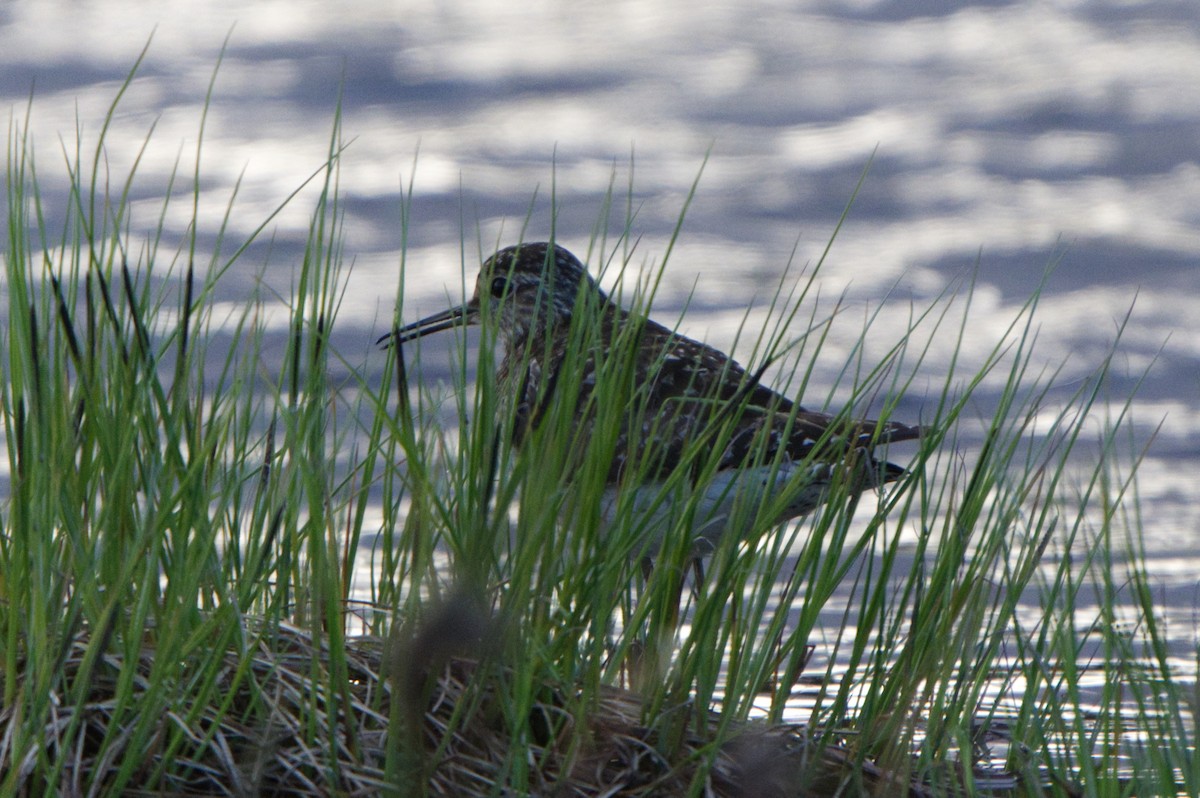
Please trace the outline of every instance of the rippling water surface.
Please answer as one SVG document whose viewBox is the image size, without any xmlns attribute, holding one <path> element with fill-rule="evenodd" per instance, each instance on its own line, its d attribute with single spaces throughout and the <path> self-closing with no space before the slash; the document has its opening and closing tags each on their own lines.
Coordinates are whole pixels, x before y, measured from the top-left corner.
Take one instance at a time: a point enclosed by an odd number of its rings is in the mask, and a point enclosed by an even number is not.
<svg viewBox="0 0 1200 798">
<path fill-rule="evenodd" d="M 1062 368 L 1060 401 L 1098 366 L 1128 312 L 1110 393 L 1120 399 L 1144 376 L 1131 417 L 1137 446 L 1154 439 L 1139 474 L 1147 559 L 1177 654 L 1191 662 L 1200 578 L 1200 23 L 1200 6 L 1190 2 L 766 2 L 696 4 L 686 0 L 514 4 L 506 2 L 108 2 L 9 3 L 0 8 L 0 98 L 18 119 L 29 109 L 53 229 L 61 147 L 79 125 L 92 141 L 124 76 L 151 35 L 148 54 L 111 124 L 109 157 L 113 175 L 124 175 L 152 124 L 156 126 L 134 195 L 146 231 L 160 211 L 162 185 L 179 157 L 190 164 L 208 80 L 228 35 L 205 132 L 203 224 L 211 237 L 238 182 L 231 238 L 249 234 L 325 157 L 339 90 L 348 148 L 341 164 L 346 254 L 355 262 L 335 336 L 343 352 L 365 352 L 390 319 L 400 257 L 401 186 L 412 186 L 406 316 L 437 310 L 461 294 L 460 240 L 468 241 L 467 271 L 477 264 L 478 247 L 515 241 L 529 216 L 526 239 L 548 237 L 552 194 L 559 242 L 585 252 L 614 175 L 619 196 L 630 186 L 637 262 L 661 259 L 691 186 L 708 157 L 657 304 L 669 319 L 687 305 L 682 331 L 730 348 L 748 304 L 767 298 L 795 248 L 794 269 L 819 259 L 868 161 L 871 168 L 822 270 L 822 293 L 845 296 L 850 307 L 814 377 L 827 387 L 865 311 L 883 304 L 883 320 L 867 355 L 887 350 L 887 327 L 976 269 L 979 285 L 963 353 L 966 364 L 979 363 L 1054 262 L 1041 308 L 1036 367 Z M 261 248 L 224 285 L 228 300 L 241 301 L 256 284 L 258 263 L 270 262 L 266 280 L 285 294 L 306 235 L 313 194 L 307 191 L 273 220 L 270 256 Z M 896 413 L 915 420 L 942 377 L 935 358 Z M 180 202 L 168 218 L 168 234 L 182 234 L 190 207 Z M 988 418 L 999 380 L 980 391 L 979 417 Z M 614 244 L 626 213 L 622 203 L 604 228 Z M 427 348 L 426 375 L 438 370 L 436 342 Z"/>
</svg>

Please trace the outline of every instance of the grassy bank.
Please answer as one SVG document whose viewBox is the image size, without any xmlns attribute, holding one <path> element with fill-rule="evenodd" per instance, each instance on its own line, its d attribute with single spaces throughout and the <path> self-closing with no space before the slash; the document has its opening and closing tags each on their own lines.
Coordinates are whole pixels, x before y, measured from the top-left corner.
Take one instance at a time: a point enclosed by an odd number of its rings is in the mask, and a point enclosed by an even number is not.
<svg viewBox="0 0 1200 798">
<path fill-rule="evenodd" d="M 663 495 L 681 503 L 648 576 L 639 565 L 648 544 L 639 508 L 618 504 L 611 530 L 597 520 L 619 417 L 630 409 L 632 340 L 599 341 L 585 324 L 573 331 L 576 358 L 604 345 L 595 398 L 596 434 L 578 439 L 570 402 L 551 401 L 536 438 L 517 454 L 504 445 L 512 423 L 493 387 L 493 342 L 485 331 L 477 356 L 460 335 L 450 385 L 423 380 L 415 349 L 353 361 L 330 344 L 346 274 L 337 182 L 340 129 L 332 123 L 328 162 L 316 171 L 310 236 L 286 297 L 249 297 L 231 314 L 218 289 L 254 244 L 205 227 L 201 135 L 192 170 L 150 190 L 166 199 L 156 224 L 132 223 L 132 198 L 145 191 L 135 168 L 119 181 L 105 172 L 105 129 L 68 148 L 66 191 L 50 198 L 27 119 L 9 128 L 2 427 L 11 481 L 0 519 L 1 793 L 6 794 L 545 794 L 926 794 L 1096 795 L 1197 793 L 1200 777 L 1192 747 L 1194 685 L 1176 680 L 1140 547 L 1135 444 L 1127 429 L 1128 399 L 1106 397 L 1107 361 L 1089 379 L 1064 387 L 1035 357 L 1038 299 L 1035 291 L 983 362 L 958 366 L 973 300 L 970 284 L 914 310 L 888 353 L 865 356 L 871 316 L 836 386 L 814 384 L 810 367 L 828 340 L 831 310 L 815 300 L 821 264 L 782 280 L 765 327 L 744 330 L 737 350 L 789 395 L 886 416 L 924 370 L 945 375 L 924 402 L 925 440 L 892 459 L 912 459 L 912 476 L 856 504 L 835 495 L 826 511 L 778 531 L 769 506 L 744 508 L 742 539 L 726 538 L 708 558 L 704 582 L 689 582 L 691 486 L 710 475 L 734 417 L 690 445 Z M 621 239 L 594 241 L 590 263 L 622 271 L 626 307 L 647 307 L 671 258 L 665 251 L 646 269 Z M 269 319 L 282 306 L 289 316 L 282 351 L 268 351 Z M 186 233 L 171 239 L 167 218 L 189 208 Z M 446 428 L 434 421 L 448 406 L 467 424 Z M 805 689 L 811 698 L 799 719 L 788 702 Z M 358 378 L 335 385 L 329 374 L 347 369 Z M 979 412 L 981 385 L 998 395 Z"/>
</svg>

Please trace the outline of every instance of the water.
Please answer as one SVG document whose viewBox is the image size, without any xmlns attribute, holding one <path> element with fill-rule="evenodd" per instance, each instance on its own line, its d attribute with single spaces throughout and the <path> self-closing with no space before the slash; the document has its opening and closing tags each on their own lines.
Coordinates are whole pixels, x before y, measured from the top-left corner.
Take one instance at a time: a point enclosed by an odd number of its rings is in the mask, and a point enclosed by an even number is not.
<svg viewBox="0 0 1200 798">
<path fill-rule="evenodd" d="M 883 303 L 885 327 L 869 340 L 868 356 L 887 350 L 887 327 L 976 269 L 979 286 L 963 354 L 967 367 L 981 360 L 1054 261 L 1041 309 L 1036 366 L 1062 367 L 1063 397 L 1098 366 L 1128 313 L 1110 387 L 1120 399 L 1142 378 L 1131 419 L 1136 445 L 1153 441 L 1139 472 L 1146 556 L 1176 656 L 1192 661 L 1200 567 L 1200 88 L 1200 6 L 1183 0 L 1079 3 L 815 2 L 692 3 L 681 0 L 512 4 L 498 1 L 386 3 L 181 2 L 158 6 L 102 0 L 8 4 L 0 8 L 0 102 L 20 119 L 33 89 L 32 118 L 50 222 L 61 212 L 60 141 L 80 125 L 91 142 L 121 81 L 152 33 L 147 59 L 111 123 L 109 158 L 114 176 L 124 174 L 152 123 L 157 125 L 134 196 L 142 221 L 157 218 L 164 181 L 180 156 L 190 169 L 206 87 L 228 34 L 203 141 L 205 247 L 240 180 L 229 238 L 247 235 L 324 160 L 339 90 L 348 148 L 340 164 L 347 254 L 354 262 L 335 338 L 343 352 L 365 352 L 389 323 L 399 267 L 401 187 L 413 187 L 405 316 L 417 317 L 461 298 L 460 240 L 468 241 L 467 270 L 475 269 L 477 247 L 516 241 L 529 213 L 527 239 L 548 238 L 553 193 L 558 241 L 584 251 L 615 173 L 619 195 L 631 181 L 636 261 L 661 259 L 692 183 L 708 158 L 656 307 L 670 320 L 687 304 L 682 331 L 729 349 L 747 305 L 769 296 L 794 247 L 796 267 L 819 259 L 868 161 L 870 170 L 822 271 L 824 296 L 844 295 L 849 306 L 814 377 L 828 386 L 865 310 Z M 273 219 L 267 283 L 286 293 L 307 230 L 311 188 Z M 904 421 L 917 419 L 942 376 L 935 357 L 896 413 Z M 224 283 L 227 301 L 239 302 L 254 288 L 265 247 Z M 991 379 L 979 393 L 979 416 L 986 419 L 1000 385 Z M 167 240 L 184 232 L 185 202 L 169 215 Z M 626 214 L 622 203 L 605 229 L 614 236 Z"/>
</svg>

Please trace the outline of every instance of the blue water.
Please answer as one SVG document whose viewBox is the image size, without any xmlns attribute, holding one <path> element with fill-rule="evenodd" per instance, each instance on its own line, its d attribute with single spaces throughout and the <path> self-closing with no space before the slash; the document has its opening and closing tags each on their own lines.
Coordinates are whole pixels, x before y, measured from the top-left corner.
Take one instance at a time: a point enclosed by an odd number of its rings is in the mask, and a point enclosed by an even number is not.
<svg viewBox="0 0 1200 798">
<path fill-rule="evenodd" d="M 349 3 L 195 2 L 157 5 L 104 0 L 7 4 L 0 8 L 0 105 L 20 119 L 30 110 L 52 229 L 62 134 L 69 140 L 78 124 L 92 141 L 121 82 L 152 34 L 148 55 L 112 123 L 108 156 L 114 176 L 125 173 L 152 124 L 157 124 L 134 195 L 142 219 L 157 219 L 165 180 L 179 158 L 189 172 L 206 88 L 227 34 L 204 139 L 203 247 L 208 246 L 239 180 L 229 238 L 247 235 L 324 160 L 339 95 L 347 149 L 340 163 L 347 256 L 354 261 L 334 343 L 344 352 L 365 352 L 389 324 L 398 281 L 402 189 L 412 188 L 405 317 L 414 318 L 461 299 L 462 239 L 470 272 L 485 248 L 550 235 L 552 200 L 558 241 L 583 254 L 597 225 L 613 247 L 630 203 L 636 263 L 661 261 L 694 180 L 701 175 L 656 307 L 671 320 L 688 304 L 681 330 L 729 349 L 748 303 L 769 296 L 793 250 L 796 269 L 819 260 L 865 169 L 870 168 L 820 274 L 823 297 L 845 296 L 848 308 L 813 379 L 827 387 L 866 310 L 884 307 L 867 353 L 882 354 L 911 304 L 927 303 L 963 276 L 977 274 L 978 290 L 962 352 L 965 364 L 979 363 L 1054 262 L 1040 310 L 1036 365 L 1061 368 L 1066 394 L 1097 368 L 1129 313 L 1109 388 L 1118 399 L 1144 377 L 1132 409 L 1135 445 L 1153 440 L 1141 469 L 1140 493 L 1148 560 L 1177 653 L 1193 651 L 1200 566 L 1200 88 L 1200 5 L 1189 2 L 827 2 L 695 4 L 689 0 L 512 4 L 501 0 Z M 271 241 L 223 284 L 227 299 L 239 301 L 256 288 L 258 263 L 270 262 L 265 281 L 286 294 L 307 230 L 314 194 L 310 188 L 280 213 L 269 228 Z M 925 412 L 922 395 L 939 387 L 944 365 L 933 357 L 897 414 L 909 421 Z M 168 238 L 182 236 L 191 209 L 182 202 L 168 218 Z M 987 382 L 979 394 L 981 419 L 1001 385 Z M 618 199 L 607 223 L 599 221 L 613 181 Z"/>
</svg>

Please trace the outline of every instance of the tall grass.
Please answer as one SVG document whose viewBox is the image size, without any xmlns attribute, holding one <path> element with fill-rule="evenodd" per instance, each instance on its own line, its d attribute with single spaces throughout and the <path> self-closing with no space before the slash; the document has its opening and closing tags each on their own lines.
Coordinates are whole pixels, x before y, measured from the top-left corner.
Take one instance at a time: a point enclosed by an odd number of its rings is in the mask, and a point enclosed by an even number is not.
<svg viewBox="0 0 1200 798">
<path fill-rule="evenodd" d="M 486 323 L 476 352 L 457 334 L 449 385 L 424 380 L 415 346 L 353 363 L 330 344 L 345 275 L 337 183 L 340 128 L 335 114 L 327 161 L 314 174 L 310 236 L 284 303 L 290 320 L 282 358 L 267 352 L 269 297 L 253 297 L 226 318 L 216 288 L 268 225 L 233 245 L 223 223 L 202 248 L 202 135 L 191 174 L 172 174 L 156 224 L 132 217 L 138 162 L 119 185 L 104 176 L 107 126 L 66 152 L 65 216 L 51 228 L 28 119 L 11 124 L 6 168 L 7 248 L 2 410 L 11 484 L 0 520 L 0 637 L 3 683 L 0 788 L 4 795 L 161 793 L 496 793 L 615 789 L 623 794 L 854 794 L 863 790 L 1107 795 L 1197 791 L 1191 687 L 1177 677 L 1140 548 L 1135 445 L 1128 431 L 1129 400 L 1104 397 L 1109 361 L 1070 393 L 1035 365 L 1037 291 L 982 363 L 959 365 L 973 292 L 969 284 L 914 312 L 882 359 L 865 355 L 871 316 L 835 390 L 847 415 L 890 414 L 924 371 L 945 375 L 925 404 L 927 435 L 914 452 L 911 477 L 856 502 L 842 485 L 814 518 L 776 529 L 771 497 L 740 509 L 741 535 L 726 535 L 707 558 L 705 580 L 690 578 L 697 495 L 738 418 L 737 402 L 687 448 L 661 493 L 676 509 L 648 527 L 649 507 L 625 497 L 610 505 L 602 490 L 622 422 L 638 411 L 633 328 L 604 340 L 582 311 L 572 329 L 570 362 L 531 441 L 513 451 L 511 406 L 494 388 L 496 334 Z M 815 300 L 821 263 L 781 280 L 767 326 L 740 335 L 749 366 L 807 401 L 820 390 L 811 372 L 834 323 Z M 625 240 L 594 239 L 589 260 L 620 272 L 624 305 L 648 311 L 670 254 L 639 271 Z M 168 241 L 168 210 L 188 203 L 191 223 L 180 241 Z M 580 408 L 578 382 L 587 358 L 595 361 L 596 389 Z M 983 384 L 1003 386 L 987 416 L 975 415 Z M 955 340 L 953 361 L 932 363 L 932 340 Z M 466 424 L 444 429 L 434 419 L 447 402 Z M 346 365 L 358 378 L 339 386 L 327 375 Z M 464 245 L 464 269 L 473 273 L 477 255 Z M 800 718 L 793 699 L 809 692 Z"/>
</svg>

